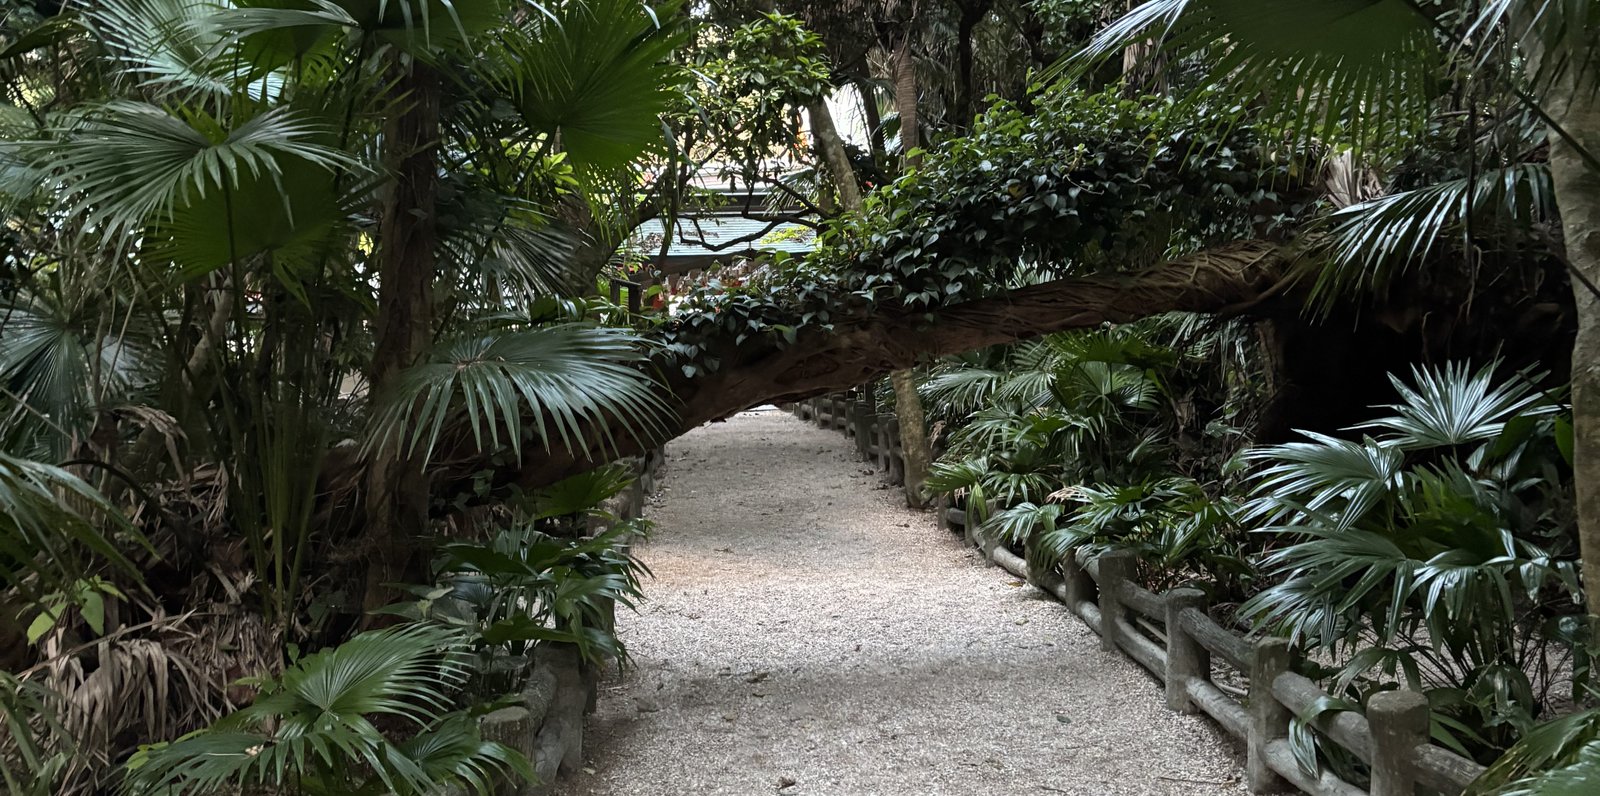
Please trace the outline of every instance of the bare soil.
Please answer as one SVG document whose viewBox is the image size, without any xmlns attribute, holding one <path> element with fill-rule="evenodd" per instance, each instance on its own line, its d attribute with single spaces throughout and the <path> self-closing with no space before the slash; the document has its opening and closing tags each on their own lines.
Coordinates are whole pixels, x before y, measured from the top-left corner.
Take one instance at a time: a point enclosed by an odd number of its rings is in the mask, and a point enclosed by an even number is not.
<svg viewBox="0 0 1600 796">
<path fill-rule="evenodd" d="M 1209 720 L 1167 712 L 1159 686 L 1130 660 L 1100 651 L 1096 636 L 1045 594 L 990 566 L 925 513 L 905 509 L 900 494 L 857 458 L 848 439 L 769 408 L 703 427 L 670 444 L 665 488 L 650 512 L 657 533 L 637 549 L 654 572 L 639 613 L 618 616 L 634 667 L 605 683 L 587 731 L 588 766 L 556 788 L 569 796 L 704 794 L 861 795 L 1032 794 L 1203 796 L 1245 793 L 1237 749 Z"/>
</svg>

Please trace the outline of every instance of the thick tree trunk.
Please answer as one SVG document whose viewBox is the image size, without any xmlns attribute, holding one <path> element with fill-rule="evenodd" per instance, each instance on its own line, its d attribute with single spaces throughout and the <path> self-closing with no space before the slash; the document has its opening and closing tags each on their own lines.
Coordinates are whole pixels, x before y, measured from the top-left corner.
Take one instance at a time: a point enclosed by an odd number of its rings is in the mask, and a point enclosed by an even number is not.
<svg viewBox="0 0 1600 796">
<path fill-rule="evenodd" d="M 574 283 L 568 288 L 581 292 L 586 289 L 591 290 L 617 250 L 617 242 L 613 233 L 603 229 L 594 217 L 588 201 L 584 196 L 575 193 L 562 197 L 555 214 L 562 224 L 571 229 L 576 237 L 571 256 L 571 271 Z"/>
<path fill-rule="evenodd" d="M 772 334 L 708 341 L 705 355 L 722 363 L 716 373 L 688 375 L 665 351 L 650 370 L 661 375 L 658 390 L 677 411 L 659 437 L 634 437 L 624 429 L 612 429 L 616 445 L 575 450 L 557 448 L 515 464 L 474 447 L 471 434 L 445 432 L 443 438 L 452 442 L 436 454 L 429 484 L 434 505 L 455 506 L 458 497 L 493 501 L 479 490 L 484 472 L 496 489 L 542 487 L 622 457 L 637 455 L 704 424 L 764 403 L 785 403 L 861 385 L 926 358 L 950 355 L 1059 331 L 1128 322 L 1164 312 L 1295 314 L 1303 305 L 1303 295 L 1284 288 L 1287 258 L 1274 243 L 1247 242 L 1196 254 L 1139 272 L 1067 278 L 937 309 L 931 313 L 863 308 L 838 314 L 831 330 L 802 326 L 794 343 L 781 346 Z M 367 505 L 354 501 L 371 463 L 357 461 L 342 448 L 331 452 L 320 489 L 325 496 L 323 525 L 360 529 L 373 520 L 362 515 Z M 598 441 L 608 436 L 591 429 L 575 436 Z"/>
<path fill-rule="evenodd" d="M 1550 169 L 1561 216 L 1568 264 L 1578 277 L 1572 281 L 1579 329 L 1572 355 L 1572 397 L 1574 421 L 1574 467 L 1581 554 L 1588 613 L 1600 623 L 1600 301 L 1582 281 L 1600 285 L 1600 174 L 1584 161 L 1578 146 L 1590 153 L 1600 153 L 1600 101 L 1593 87 L 1567 86 L 1568 90 L 1555 90 L 1546 106 L 1554 122 L 1575 139 L 1576 145 L 1554 131 L 1550 135 Z"/>
<path fill-rule="evenodd" d="M 917 390 L 914 374 L 909 368 L 892 374 L 891 380 L 895 395 L 895 407 L 904 459 L 904 489 L 907 504 L 918 509 L 928 504 L 924 487 L 932 457 L 925 424 L 925 413 Z M 911 26 L 907 25 L 907 33 L 892 55 L 893 80 L 896 106 L 900 116 L 902 150 L 908 170 L 915 167 L 920 158 L 913 153 L 919 144 L 918 92 L 912 43 Z"/>
<path fill-rule="evenodd" d="M 376 347 L 369 375 L 372 395 L 381 394 L 401 370 L 417 362 L 431 346 L 434 310 L 432 289 L 435 275 L 437 167 L 436 154 L 439 133 L 440 87 L 437 74 L 430 68 L 415 62 L 399 68 L 398 90 L 405 93 L 407 108 L 390 120 L 385 129 L 386 162 L 396 179 L 383 204 L 378 243 L 379 300 L 375 329 Z M 395 594 L 390 584 L 404 581 L 416 540 L 424 535 L 429 512 L 429 483 L 420 463 L 395 445 L 375 451 L 366 471 L 364 497 L 366 518 L 364 546 L 369 559 L 362 607 L 368 612 L 389 603 Z"/>
<path fill-rule="evenodd" d="M 879 310 L 840 317 L 831 331 L 806 327 L 793 344 L 779 346 L 768 335 L 737 342 L 731 337 L 707 351 L 722 363 L 717 373 L 688 376 L 672 362 L 661 362 L 661 389 L 680 410 L 665 434 L 670 438 L 755 405 L 791 402 L 860 385 L 926 358 L 951 355 L 1052 332 L 1126 322 L 1169 311 L 1232 313 L 1300 304 L 1302 297 L 1281 292 L 1285 258 L 1274 244 L 1250 242 L 1202 253 L 1138 273 L 1077 277 L 1021 288 L 1001 295 L 934 310 L 931 321 L 921 312 Z M 489 462 L 485 455 L 469 450 L 443 452 L 436 460 L 459 463 L 435 476 L 435 492 L 446 498 L 469 488 L 480 469 L 498 467 L 494 482 L 534 488 L 611 461 L 614 455 L 633 456 L 664 441 L 617 434 L 617 449 L 553 450 L 544 458 L 528 458 L 518 469 Z M 459 435 L 462 444 L 470 444 L 471 435 Z M 583 438 L 600 439 L 600 434 L 583 434 Z"/>
</svg>

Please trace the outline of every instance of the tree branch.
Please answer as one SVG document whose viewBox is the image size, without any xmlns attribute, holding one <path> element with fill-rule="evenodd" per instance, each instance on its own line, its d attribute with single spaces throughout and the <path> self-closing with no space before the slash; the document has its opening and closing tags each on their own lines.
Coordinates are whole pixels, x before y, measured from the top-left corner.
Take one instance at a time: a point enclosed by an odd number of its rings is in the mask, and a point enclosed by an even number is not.
<svg viewBox="0 0 1600 796">
<path fill-rule="evenodd" d="M 1258 308 L 1266 296 L 1299 301 L 1284 292 L 1287 257 L 1275 243 L 1247 242 L 1196 254 L 1136 273 L 1081 276 L 1016 289 L 1000 295 L 936 309 L 931 314 L 902 310 L 861 311 L 836 323 L 832 332 L 806 326 L 791 345 L 779 345 L 768 335 L 736 342 L 731 337 L 709 353 L 721 361 L 720 369 L 708 375 L 687 376 L 673 363 L 661 361 L 662 387 L 680 411 L 670 422 L 669 438 L 759 404 L 789 402 L 852 387 L 921 361 L 1059 331 L 1126 322 L 1166 312 L 1216 312 Z M 535 488 L 622 456 L 635 455 L 665 441 L 616 434 L 618 450 L 551 451 L 547 456 L 504 467 L 494 474 L 495 484 Z M 472 473 L 489 464 L 482 455 L 443 457 L 476 462 L 461 474 L 435 473 L 435 493 L 449 495 L 471 486 Z"/>
</svg>

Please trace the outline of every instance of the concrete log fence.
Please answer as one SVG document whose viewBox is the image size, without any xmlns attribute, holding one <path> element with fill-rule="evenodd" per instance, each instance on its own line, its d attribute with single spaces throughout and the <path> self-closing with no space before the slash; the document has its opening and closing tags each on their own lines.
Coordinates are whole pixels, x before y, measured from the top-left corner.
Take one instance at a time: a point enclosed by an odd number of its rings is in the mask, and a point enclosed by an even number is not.
<svg viewBox="0 0 1600 796">
<path fill-rule="evenodd" d="M 1380 693 L 1369 699 L 1365 711 L 1316 711 L 1331 695 L 1312 680 L 1293 670 L 1294 652 L 1283 638 L 1246 638 L 1217 623 L 1207 612 L 1203 593 L 1180 588 L 1157 594 L 1140 587 L 1133 578 L 1136 560 L 1132 551 L 1115 551 L 1087 561 L 1072 556 L 1057 569 L 1041 572 L 967 519 L 965 507 L 940 502 L 941 523 L 981 550 L 986 561 L 1050 593 L 1100 636 L 1103 648 L 1128 655 L 1163 685 L 1169 710 L 1207 715 L 1247 748 L 1246 779 L 1252 793 L 1275 793 L 1290 787 L 1314 796 L 1421 796 L 1462 793 L 1485 767 L 1430 742 L 1428 699 L 1409 689 Z M 1297 761 L 1290 743 L 1291 724 L 1301 716 L 1315 716 L 1306 724 L 1322 744 L 1342 747 L 1370 767 L 1370 781 L 1363 789 L 1322 768 L 1310 772 Z M 795 406 L 796 414 L 833 429 L 833 395 Z M 1249 684 L 1243 700 L 1218 685 L 1213 675 L 1219 665 L 1230 668 Z M 877 422 L 877 436 L 894 423 L 891 416 Z M 858 414 L 854 432 L 859 441 L 866 421 Z"/>
<path fill-rule="evenodd" d="M 898 424 L 894 414 L 877 403 L 868 390 L 854 390 L 843 393 L 810 398 L 785 408 L 801 419 L 815 423 L 824 428 L 840 431 L 855 441 L 858 455 L 885 472 L 890 484 L 903 485 L 905 466 Z"/>
</svg>

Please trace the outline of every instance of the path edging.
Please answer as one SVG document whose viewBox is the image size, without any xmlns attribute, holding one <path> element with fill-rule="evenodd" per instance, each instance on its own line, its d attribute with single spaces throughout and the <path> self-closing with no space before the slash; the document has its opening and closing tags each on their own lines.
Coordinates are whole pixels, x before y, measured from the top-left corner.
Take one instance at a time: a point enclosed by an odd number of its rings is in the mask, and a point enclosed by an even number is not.
<svg viewBox="0 0 1600 796">
<path fill-rule="evenodd" d="M 1370 698 L 1366 711 L 1324 711 L 1309 723 L 1322 742 L 1336 744 L 1371 767 L 1371 782 L 1365 790 L 1322 768 L 1310 772 L 1298 763 L 1289 740 L 1291 722 L 1332 697 L 1314 681 L 1291 670 L 1292 653 L 1287 641 L 1277 638 L 1246 638 L 1216 623 L 1206 612 L 1202 592 L 1179 588 L 1156 595 L 1131 580 L 1136 557 L 1131 551 L 1115 551 L 1087 561 L 1071 555 L 1058 571 L 1038 572 L 975 524 L 968 526 L 965 508 L 939 501 L 940 523 L 977 547 L 986 560 L 1050 594 L 1101 637 L 1103 649 L 1122 652 L 1152 674 L 1165 688 L 1169 710 L 1207 716 L 1247 747 L 1246 778 L 1252 794 L 1275 793 L 1287 785 L 1312 796 L 1422 796 L 1427 793 L 1462 793 L 1484 770 L 1484 766 L 1430 742 L 1427 696 L 1408 690 L 1389 691 Z M 876 451 L 863 442 L 898 438 L 884 427 L 896 425 L 893 417 L 860 410 L 864 403 L 854 391 L 808 399 L 788 407 L 796 416 L 856 437 L 858 453 L 885 469 L 882 460 L 899 458 L 892 445 Z M 1244 701 L 1219 687 L 1210 674 L 1212 658 L 1222 660 L 1250 682 Z"/>
</svg>

